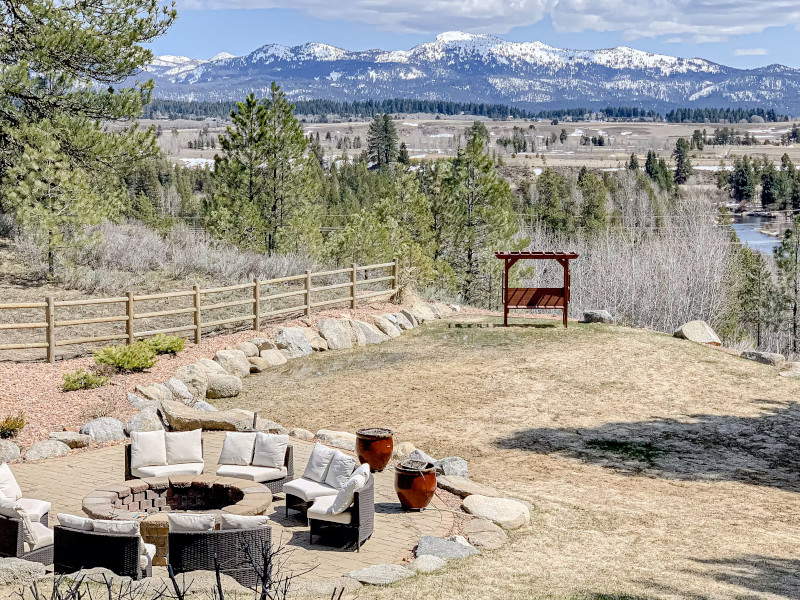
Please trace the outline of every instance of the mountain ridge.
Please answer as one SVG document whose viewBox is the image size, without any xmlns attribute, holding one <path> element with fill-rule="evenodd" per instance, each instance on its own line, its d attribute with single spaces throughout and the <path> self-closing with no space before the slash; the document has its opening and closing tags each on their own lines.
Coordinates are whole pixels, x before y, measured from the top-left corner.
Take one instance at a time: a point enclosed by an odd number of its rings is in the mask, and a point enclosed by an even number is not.
<svg viewBox="0 0 800 600">
<path fill-rule="evenodd" d="M 626 46 L 593 50 L 560 49 L 538 42 L 509 42 L 493 35 L 445 32 L 408 50 L 387 51 L 379 49 L 352 51 L 315 41 L 296 46 L 266 44 L 241 57 L 222 53 L 207 61 L 171 55 L 156 57 L 146 70 L 156 81 L 156 97 L 186 100 L 237 100 L 252 92 L 263 96 L 275 79 L 292 99 L 368 100 L 401 97 L 440 100 L 514 104 L 526 108 L 548 108 L 584 105 L 628 105 L 660 110 L 688 106 L 757 106 L 798 114 L 800 110 L 800 70 L 777 64 L 753 69 L 737 69 L 698 57 L 686 58 L 647 52 Z"/>
</svg>

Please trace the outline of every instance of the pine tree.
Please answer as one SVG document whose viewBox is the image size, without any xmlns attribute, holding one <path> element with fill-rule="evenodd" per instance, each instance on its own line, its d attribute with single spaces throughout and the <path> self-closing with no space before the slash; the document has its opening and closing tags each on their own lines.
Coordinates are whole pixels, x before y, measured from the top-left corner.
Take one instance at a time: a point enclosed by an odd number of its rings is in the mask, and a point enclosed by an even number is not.
<svg viewBox="0 0 800 600">
<path fill-rule="evenodd" d="M 739 261 L 743 274 L 742 286 L 738 293 L 738 298 L 741 314 L 740 320 L 744 326 L 755 330 L 756 347 L 761 347 L 763 326 L 769 321 L 772 308 L 771 300 L 775 296 L 771 277 L 762 254 L 754 251 L 746 246 L 742 246 L 739 251 Z"/>
<path fill-rule="evenodd" d="M 0 2 L 0 214 L 11 212 L 22 228 L 32 230 L 43 241 L 49 272 L 53 275 L 57 248 L 70 243 L 81 243 L 83 227 L 116 214 L 125 191 L 121 176 L 143 158 L 157 155 L 154 132 L 140 130 L 135 120 L 151 97 L 153 82 L 127 87 L 115 87 L 150 62 L 153 54 L 143 46 L 164 33 L 176 17 L 175 11 L 150 0 L 99 0 L 92 2 L 59 2 L 55 0 L 19 0 Z"/>
<path fill-rule="evenodd" d="M 639 171 L 639 164 L 638 157 L 634 151 L 631 155 L 627 165 L 627 168 L 632 171 Z"/>
<path fill-rule="evenodd" d="M 408 151 L 405 142 L 401 142 L 400 145 L 397 160 L 400 163 L 404 165 L 410 165 L 410 159 Z"/>
<path fill-rule="evenodd" d="M 775 257 L 778 274 L 778 287 L 777 292 L 779 299 L 779 305 L 785 314 L 784 320 L 788 325 L 791 332 L 791 352 L 796 354 L 798 347 L 798 326 L 800 319 L 797 308 L 800 304 L 800 217 L 795 217 L 791 228 L 787 229 L 779 246 L 775 248 Z"/>
<path fill-rule="evenodd" d="M 685 184 L 692 175 L 692 166 L 689 154 L 690 146 L 688 141 L 684 138 L 678 138 L 673 155 L 676 161 L 676 167 L 674 175 L 674 182 L 679 185 Z"/>
</svg>

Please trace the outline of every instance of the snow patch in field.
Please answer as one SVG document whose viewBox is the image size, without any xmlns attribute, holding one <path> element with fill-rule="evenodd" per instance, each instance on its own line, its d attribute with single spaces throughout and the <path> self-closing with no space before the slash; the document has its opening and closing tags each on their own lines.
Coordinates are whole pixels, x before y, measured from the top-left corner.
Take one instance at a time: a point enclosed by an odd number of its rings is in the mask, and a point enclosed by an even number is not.
<svg viewBox="0 0 800 600">
<path fill-rule="evenodd" d="M 585 132 L 581 129 L 576 129 L 570 134 L 568 135 L 571 137 L 578 137 L 583 135 L 584 133 Z M 536 137 L 540 137 L 542 136 L 538 136 Z"/>
<path fill-rule="evenodd" d="M 729 171 L 733 171 L 733 166 L 725 166 L 723 167 L 718 165 L 716 166 L 694 166 L 693 168 L 694 170 L 705 171 L 718 172 L 724 169 L 724 170 Z"/>
<path fill-rule="evenodd" d="M 200 168 L 209 167 L 213 169 L 214 163 L 214 159 L 200 158 L 182 158 L 181 161 L 185 163 L 188 168 Z"/>
<path fill-rule="evenodd" d="M 419 124 L 416 123 L 404 122 L 402 124 L 407 126 L 414 127 L 419 127 Z"/>
<path fill-rule="evenodd" d="M 435 138 L 453 138 L 455 134 L 445 133 L 442 133 L 438 134 L 432 134 L 426 137 Z"/>
</svg>

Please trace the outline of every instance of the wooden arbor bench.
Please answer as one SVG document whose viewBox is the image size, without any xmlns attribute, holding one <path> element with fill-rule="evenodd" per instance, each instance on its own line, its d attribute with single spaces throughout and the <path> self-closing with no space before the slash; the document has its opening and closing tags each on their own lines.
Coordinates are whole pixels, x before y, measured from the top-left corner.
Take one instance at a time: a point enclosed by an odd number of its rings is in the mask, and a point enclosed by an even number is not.
<svg viewBox="0 0 800 600">
<path fill-rule="evenodd" d="M 508 314 L 511 309 L 529 310 L 536 309 L 563 310 L 563 325 L 567 328 L 567 315 L 570 292 L 569 260 L 578 258 L 579 254 L 572 252 L 496 252 L 494 256 L 505 261 L 503 292 L 504 314 L 504 325 L 508 326 Z M 529 260 L 553 259 L 560 263 L 564 270 L 564 286 L 560 288 L 509 288 L 509 270 L 520 259 Z"/>
</svg>

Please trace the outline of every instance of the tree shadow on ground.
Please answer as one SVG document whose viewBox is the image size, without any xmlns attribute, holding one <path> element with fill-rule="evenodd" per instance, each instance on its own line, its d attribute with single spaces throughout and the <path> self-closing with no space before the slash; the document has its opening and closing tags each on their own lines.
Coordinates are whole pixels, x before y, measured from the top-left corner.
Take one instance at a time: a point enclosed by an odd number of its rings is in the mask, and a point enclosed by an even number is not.
<svg viewBox="0 0 800 600">
<path fill-rule="evenodd" d="M 730 597 L 739 598 L 750 598 L 764 594 L 776 597 L 795 599 L 800 598 L 800 560 L 756 555 L 742 555 L 742 556 L 719 559 L 692 559 L 697 565 L 697 569 L 687 569 L 686 573 L 696 577 L 709 578 L 720 584 L 745 588 L 741 591 L 732 592 Z M 674 596 L 676 595 L 693 600 L 704 600 L 706 596 L 693 594 L 665 585 L 648 582 L 648 588 L 655 588 L 659 593 Z"/>
<path fill-rule="evenodd" d="M 574 457 L 586 462 L 606 466 L 627 474 L 646 473 L 667 478 L 687 480 L 726 480 L 779 488 L 787 491 L 800 492 L 800 471 L 797 466 L 800 449 L 800 404 L 777 402 L 770 400 L 756 400 L 763 408 L 764 413 L 755 417 L 742 417 L 726 415 L 695 415 L 685 421 L 674 419 L 658 419 L 649 421 L 608 423 L 594 428 L 538 428 L 519 431 L 508 437 L 495 440 L 496 446 L 505 449 L 520 449 L 542 454 L 558 454 Z"/>
</svg>

